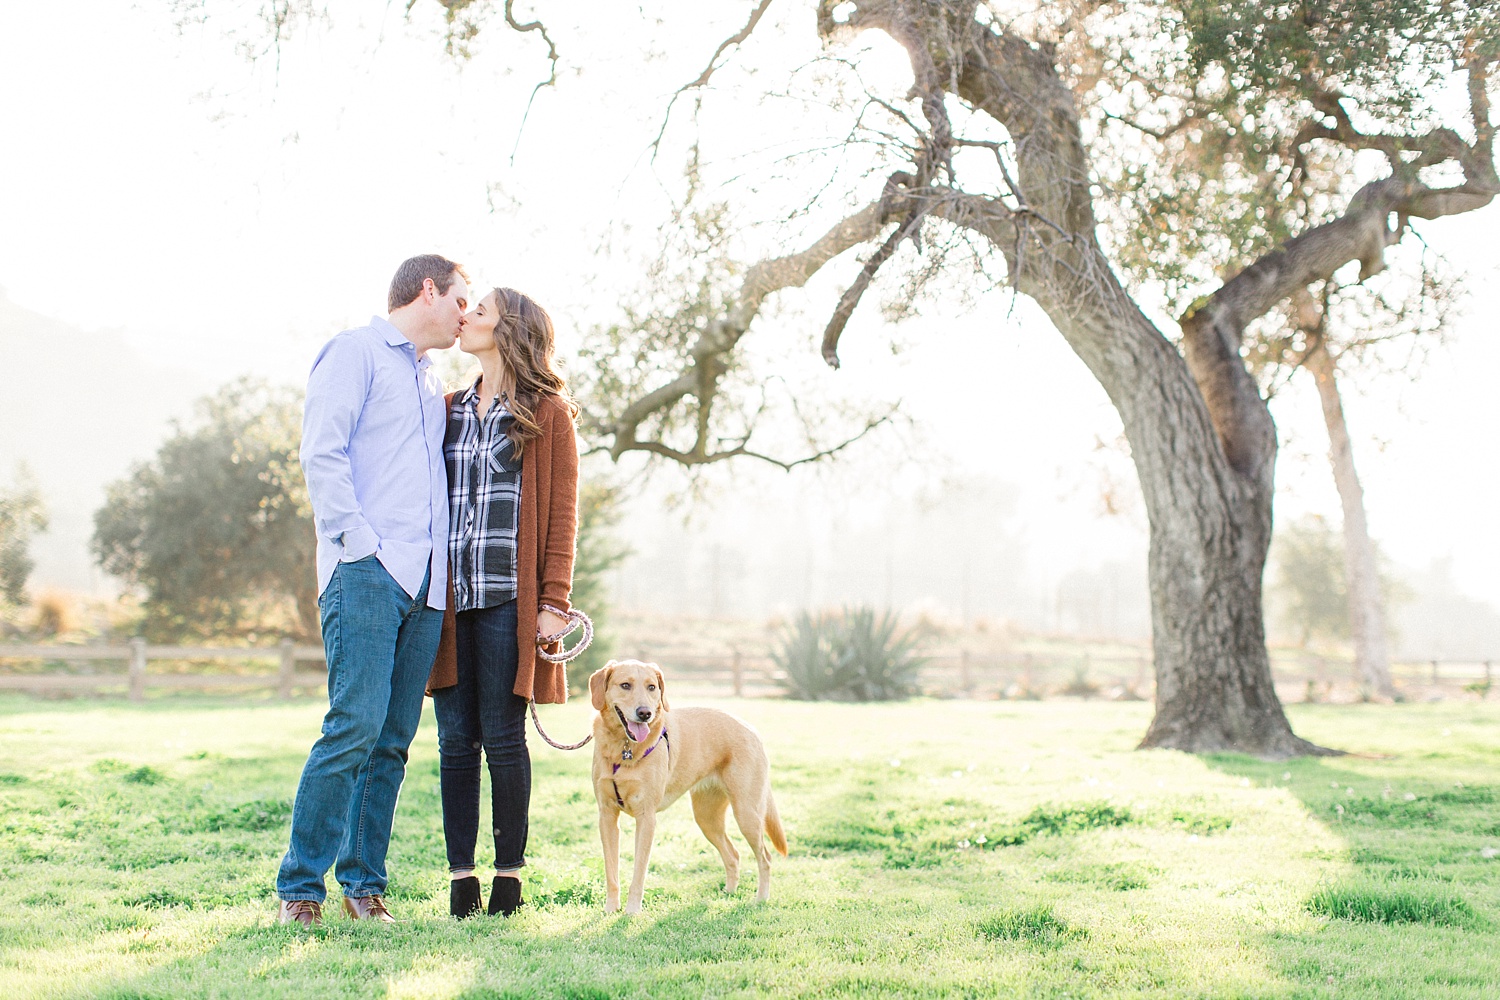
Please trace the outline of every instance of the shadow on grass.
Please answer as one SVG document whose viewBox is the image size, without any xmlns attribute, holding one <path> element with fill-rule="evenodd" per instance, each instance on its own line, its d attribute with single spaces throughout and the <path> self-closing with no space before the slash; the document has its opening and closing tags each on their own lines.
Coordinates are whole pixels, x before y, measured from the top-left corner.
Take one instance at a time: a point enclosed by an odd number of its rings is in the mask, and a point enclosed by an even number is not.
<svg viewBox="0 0 1500 1000">
<path fill-rule="evenodd" d="M 1269 934 L 1268 950 L 1278 958 L 1285 974 L 1310 986 L 1371 989 L 1374 995 L 1408 995 L 1436 991 L 1446 996 L 1494 996 L 1500 988 L 1500 961 L 1490 944 L 1500 918 L 1500 878 L 1483 845 L 1500 834 L 1500 786 L 1458 782 L 1442 763 L 1350 757 L 1271 762 L 1235 755 L 1207 755 L 1204 761 L 1212 768 L 1265 787 L 1283 789 L 1302 803 L 1308 814 L 1343 841 L 1343 849 L 1318 859 L 1346 864 L 1348 869 L 1323 881 L 1302 903 L 1312 921 L 1310 929 Z M 1428 952 L 1442 961 L 1426 965 L 1422 957 Z M 1466 953 L 1473 961 L 1455 963 L 1454 956 Z"/>
<path fill-rule="evenodd" d="M 224 933 L 211 948 L 167 962 L 139 975 L 78 988 L 66 996 L 102 1000 L 154 1000 L 196 995 L 222 995 L 208 984 L 238 983 L 235 996 L 321 995 L 332 996 L 436 995 L 467 1000 L 554 997 L 569 1000 L 606 1000 L 657 995 L 716 995 L 752 987 L 735 970 L 752 966 L 763 928 L 757 918 L 765 909 L 743 898 L 661 907 L 659 912 L 635 917 L 607 916 L 598 907 L 552 906 L 512 919 L 478 917 L 463 921 L 417 918 L 392 927 L 358 925 L 335 916 L 313 931 L 262 923 Z"/>
</svg>

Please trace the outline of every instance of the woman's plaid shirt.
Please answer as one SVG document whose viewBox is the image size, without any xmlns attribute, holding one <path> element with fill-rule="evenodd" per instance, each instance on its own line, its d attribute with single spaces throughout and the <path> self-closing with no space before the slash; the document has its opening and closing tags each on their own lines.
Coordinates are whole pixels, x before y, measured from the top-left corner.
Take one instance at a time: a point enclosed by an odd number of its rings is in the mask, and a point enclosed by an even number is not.
<svg viewBox="0 0 1500 1000">
<path fill-rule="evenodd" d="M 494 400 L 482 420 L 478 413 L 478 380 L 473 386 L 456 394 L 450 407 L 443 451 L 448 474 L 450 516 L 449 551 L 456 612 L 498 606 L 516 598 L 518 522 L 522 464 L 507 433 L 515 419 L 499 399 Z"/>
</svg>

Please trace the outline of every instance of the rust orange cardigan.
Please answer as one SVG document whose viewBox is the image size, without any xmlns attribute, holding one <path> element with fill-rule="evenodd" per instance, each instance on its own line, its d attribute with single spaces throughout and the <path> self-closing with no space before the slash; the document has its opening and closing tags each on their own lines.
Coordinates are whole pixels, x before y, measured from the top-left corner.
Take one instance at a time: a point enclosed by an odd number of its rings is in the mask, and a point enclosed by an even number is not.
<svg viewBox="0 0 1500 1000">
<path fill-rule="evenodd" d="M 517 638 L 520 655 L 514 694 L 545 704 L 566 702 L 567 690 L 565 665 L 525 654 L 535 648 L 538 605 L 544 602 L 564 611 L 569 611 L 577 527 L 578 454 L 572 416 L 566 404 L 557 396 L 545 396 L 534 413 L 543 433 L 526 444 L 523 450 L 517 550 Z M 455 600 L 450 582 L 439 650 L 427 683 L 427 693 L 457 684 Z M 557 652 L 557 644 L 547 650 Z"/>
</svg>

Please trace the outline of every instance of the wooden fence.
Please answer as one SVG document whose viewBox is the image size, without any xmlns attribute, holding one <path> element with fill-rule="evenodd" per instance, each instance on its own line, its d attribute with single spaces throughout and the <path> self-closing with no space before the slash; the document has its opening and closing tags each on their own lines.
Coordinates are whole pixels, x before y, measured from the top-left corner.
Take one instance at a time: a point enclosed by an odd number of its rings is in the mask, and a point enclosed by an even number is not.
<svg viewBox="0 0 1500 1000">
<path fill-rule="evenodd" d="M 320 687 L 327 682 L 322 646 L 300 646 L 287 639 L 272 647 L 198 647 L 151 645 L 137 637 L 120 646 L 0 645 L 0 661 L 27 661 L 49 665 L 53 663 L 124 663 L 124 672 L 61 673 L 49 669 L 38 672 L 0 672 L 0 690 L 52 693 L 64 691 L 93 691 L 124 687 L 131 701 L 143 701 L 147 688 L 203 690 L 225 688 L 274 688 L 279 696 L 288 699 L 297 688 Z M 275 673 L 206 671 L 151 672 L 147 669 L 151 661 L 198 663 L 275 664 Z M 298 670 L 299 662 L 316 662 L 321 669 L 315 672 Z"/>
<path fill-rule="evenodd" d="M 138 638 L 116 646 L 0 645 L 0 690 L 43 693 L 124 691 L 132 701 L 143 701 L 148 688 L 174 690 L 273 689 L 279 697 L 290 698 L 295 691 L 321 688 L 327 682 L 323 647 L 283 641 L 272 647 L 192 647 L 149 644 Z M 1154 679 L 1148 648 L 1133 651 L 1081 654 L 1056 651 L 979 654 L 965 650 L 928 652 L 917 680 L 921 693 L 938 697 L 1034 699 L 1061 695 L 1131 700 L 1152 698 Z M 690 697 L 769 697 L 784 694 L 784 676 L 770 657 L 733 650 L 722 654 L 666 649 L 636 651 L 635 655 L 661 663 L 672 679 L 674 691 Z M 1399 689 L 1419 697 L 1435 697 L 1461 690 L 1487 697 L 1493 685 L 1493 661 L 1424 660 L 1395 663 L 1392 668 Z M 1273 671 L 1282 701 L 1329 700 L 1336 685 L 1352 690 L 1349 664 L 1298 651 L 1273 651 Z M 94 664 L 116 664 L 116 670 L 92 670 Z M 68 672 L 76 664 L 87 664 L 86 672 Z M 5 669 L 19 661 L 29 668 Z M 299 669 L 299 664 L 316 664 L 315 669 Z M 153 663 L 176 669 L 149 669 Z"/>
</svg>

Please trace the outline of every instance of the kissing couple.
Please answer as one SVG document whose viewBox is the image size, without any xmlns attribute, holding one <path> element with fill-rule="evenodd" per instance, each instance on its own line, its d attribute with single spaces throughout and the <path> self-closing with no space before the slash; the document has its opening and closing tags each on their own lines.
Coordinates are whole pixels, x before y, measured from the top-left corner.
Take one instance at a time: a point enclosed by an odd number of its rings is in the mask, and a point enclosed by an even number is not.
<svg viewBox="0 0 1500 1000">
<path fill-rule="evenodd" d="M 494 288 L 473 298 L 463 267 L 439 255 L 422 255 L 402 262 L 389 288 L 388 316 L 334 336 L 318 353 L 308 381 L 300 456 L 316 527 L 320 619 L 327 665 L 329 707 L 296 789 L 288 848 L 276 876 L 280 923 L 320 924 L 327 869 L 333 867 L 348 918 L 390 923 L 386 863 L 396 804 L 426 693 L 433 697 L 438 727 L 441 796 L 453 917 L 485 910 L 475 859 L 480 810 L 481 752 L 491 773 L 494 873 L 486 912 L 508 916 L 521 906 L 531 782 L 525 727 L 527 702 L 560 703 L 566 699 L 565 667 L 538 656 L 538 639 L 567 629 L 577 522 L 576 405 L 554 363 L 554 328 L 546 310 L 514 288 Z M 482 372 L 472 384 L 445 395 L 429 354 L 455 344 L 478 361 Z"/>
</svg>

